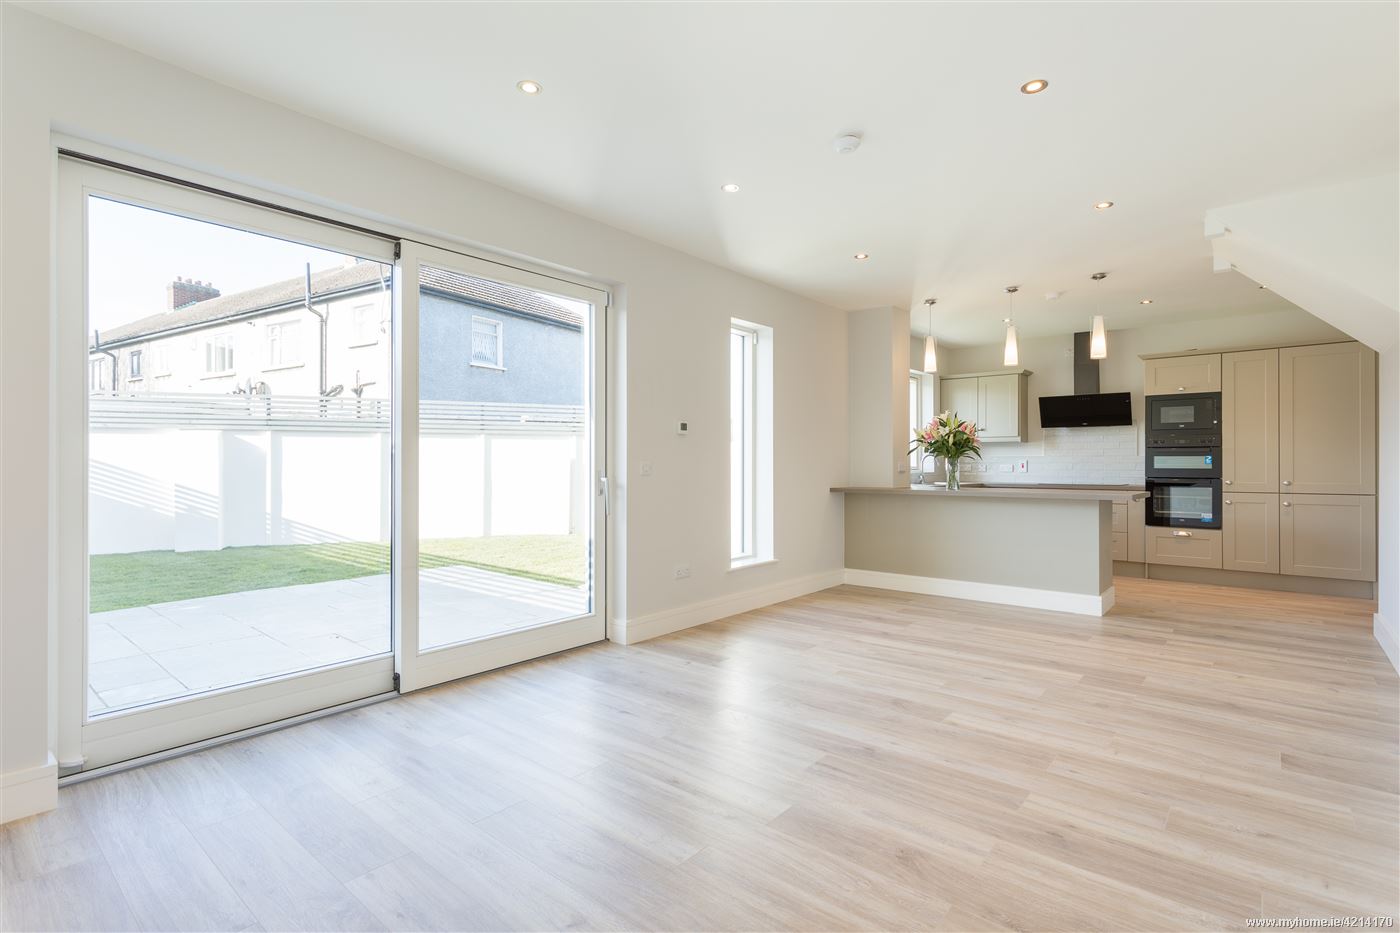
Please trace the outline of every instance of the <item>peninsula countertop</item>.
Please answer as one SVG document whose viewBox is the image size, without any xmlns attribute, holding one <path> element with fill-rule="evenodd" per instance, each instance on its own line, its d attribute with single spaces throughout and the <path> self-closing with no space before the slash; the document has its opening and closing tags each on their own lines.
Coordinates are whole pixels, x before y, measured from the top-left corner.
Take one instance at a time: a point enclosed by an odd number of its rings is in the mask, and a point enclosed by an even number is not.
<svg viewBox="0 0 1400 933">
<path fill-rule="evenodd" d="M 943 486 L 916 484 L 906 487 L 873 487 L 855 486 L 831 487 L 832 492 L 856 494 L 960 497 L 965 498 L 1042 499 L 1093 501 L 1121 501 L 1146 494 L 1142 487 L 1128 486 L 1041 486 L 1029 484 L 1009 485 L 985 485 L 964 483 L 959 490 L 950 491 Z"/>
</svg>

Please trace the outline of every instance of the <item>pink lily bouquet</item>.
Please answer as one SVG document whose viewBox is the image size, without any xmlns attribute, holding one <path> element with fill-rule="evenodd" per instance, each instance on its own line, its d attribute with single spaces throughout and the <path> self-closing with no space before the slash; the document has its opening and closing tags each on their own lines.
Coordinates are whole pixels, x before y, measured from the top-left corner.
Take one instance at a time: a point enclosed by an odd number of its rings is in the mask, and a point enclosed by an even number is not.
<svg viewBox="0 0 1400 933">
<path fill-rule="evenodd" d="M 943 458 L 947 466 L 947 486 L 950 490 L 960 488 L 959 461 L 967 456 L 981 459 L 980 441 L 977 435 L 977 426 L 972 422 L 959 419 L 956 412 L 944 412 L 937 419 L 915 433 L 914 441 L 910 449 L 910 453 L 921 449 L 924 454 Z"/>
</svg>

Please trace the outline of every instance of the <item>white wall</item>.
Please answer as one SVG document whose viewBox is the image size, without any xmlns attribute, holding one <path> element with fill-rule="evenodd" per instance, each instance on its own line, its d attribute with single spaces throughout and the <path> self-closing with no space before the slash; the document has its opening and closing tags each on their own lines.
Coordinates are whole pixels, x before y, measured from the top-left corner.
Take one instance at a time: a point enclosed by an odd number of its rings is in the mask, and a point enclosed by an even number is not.
<svg viewBox="0 0 1400 933">
<path fill-rule="evenodd" d="M 882 307 L 851 312 L 847 319 L 849 368 L 848 395 L 851 415 L 849 424 L 850 484 L 888 487 L 909 484 L 908 432 L 909 314 L 907 310 Z"/>
<path fill-rule="evenodd" d="M 1378 480 L 1378 606 L 1374 621 L 1374 634 L 1396 669 L 1400 671 L 1400 346 L 1392 346 L 1379 354 L 1378 388 L 1379 396 L 1379 424 L 1378 457 L 1380 468 Z"/>
<path fill-rule="evenodd" d="M 1111 484 L 1140 484 L 1143 480 L 1143 363 L 1138 355 L 1211 348 L 1275 345 L 1347 338 L 1341 332 L 1300 309 L 1261 314 L 1234 316 L 1109 332 L 1109 358 L 1100 361 L 1100 391 L 1132 393 L 1133 426 L 1113 428 L 1041 429 L 1039 418 L 1038 397 L 1073 394 L 1073 335 L 1032 338 L 1022 337 L 1019 342 L 1020 366 L 1032 371 L 1028 386 L 1030 408 L 1028 438 L 1025 444 L 985 444 L 983 464 L 989 475 L 968 474 L 969 481 L 1045 483 L 1064 482 Z M 973 347 L 940 347 L 940 376 L 1001 369 L 1002 344 Z M 1023 458 L 1029 463 L 1025 474 L 1004 472 L 1004 468 Z"/>
<path fill-rule="evenodd" d="M 49 507 L 56 461 L 48 421 L 50 397 L 50 321 L 42 311 L 54 307 L 53 266 L 55 160 L 50 131 L 66 132 L 324 206 L 583 273 L 617 285 L 610 340 L 620 397 L 615 398 L 612 451 L 617 509 L 610 614 L 630 621 L 665 616 L 689 622 L 828 583 L 843 566 L 842 509 L 828 488 L 846 480 L 846 429 L 846 333 L 843 313 L 240 93 L 5 4 L 0 6 L 3 35 L 3 265 L 4 339 L 0 399 L 6 454 L 3 466 L 3 669 L 0 772 L 20 774 L 45 766 L 53 719 Z M 731 316 L 775 329 L 776 563 L 730 574 L 727 544 L 727 332 Z M 672 567 L 683 560 L 692 566 L 689 580 L 674 581 Z M 690 420 L 690 436 L 677 437 L 674 421 Z M 639 460 L 652 461 L 654 475 L 636 476 Z"/>
</svg>

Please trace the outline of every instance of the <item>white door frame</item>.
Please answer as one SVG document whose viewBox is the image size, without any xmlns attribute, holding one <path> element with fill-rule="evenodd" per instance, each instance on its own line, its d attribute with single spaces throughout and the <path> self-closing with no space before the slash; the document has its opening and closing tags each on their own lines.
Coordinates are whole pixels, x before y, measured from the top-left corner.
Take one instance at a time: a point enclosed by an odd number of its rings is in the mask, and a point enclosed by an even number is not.
<svg viewBox="0 0 1400 933">
<path fill-rule="evenodd" d="M 395 277 L 395 391 L 394 446 L 397 452 L 395 475 L 395 535 L 392 546 L 395 658 L 399 692 L 410 691 L 606 639 L 607 441 L 606 350 L 609 296 L 606 291 L 452 250 L 404 239 Z M 424 651 L 419 649 L 419 337 L 419 271 L 424 264 L 588 302 L 593 310 L 586 329 L 585 368 L 591 451 L 589 471 L 590 485 L 592 611 L 579 616 Z"/>
<path fill-rule="evenodd" d="M 394 257 L 394 242 L 164 182 L 62 157 L 58 166 L 56 313 L 53 355 L 55 382 L 55 565 L 57 756 L 62 770 L 90 769 L 393 690 L 393 661 L 388 653 L 106 714 L 90 721 L 87 715 L 88 555 L 87 226 L 89 194 L 390 263 Z"/>
<path fill-rule="evenodd" d="M 53 484 L 54 570 L 50 589 L 56 623 L 52 650 L 56 705 L 55 749 L 61 770 L 87 770 L 391 691 L 409 690 L 605 639 L 608 602 L 609 509 L 606 473 L 611 454 L 607 437 L 609 372 L 607 362 L 610 293 L 604 287 L 513 258 L 493 258 L 489 251 L 461 252 L 457 244 L 166 163 L 95 142 L 54 134 L 56 171 L 58 177 L 53 374 Z M 395 655 L 383 655 L 142 707 L 87 722 L 88 513 L 88 454 L 86 286 L 86 195 L 91 192 L 131 203 L 388 262 L 398 253 L 473 274 L 590 302 L 593 307 L 590 366 L 593 495 L 592 611 L 588 615 L 426 652 L 399 652 L 400 645 L 417 645 L 417 265 L 410 287 L 401 257 L 394 285 L 395 321 L 394 525 L 391 612 Z M 59 155 L 59 147 L 109 161 L 111 169 Z M 404 294 L 413 294 L 411 335 L 398 311 Z M 123 165 L 168 179 L 156 180 L 121 170 Z M 413 509 L 403 507 L 405 480 L 413 497 Z"/>
</svg>

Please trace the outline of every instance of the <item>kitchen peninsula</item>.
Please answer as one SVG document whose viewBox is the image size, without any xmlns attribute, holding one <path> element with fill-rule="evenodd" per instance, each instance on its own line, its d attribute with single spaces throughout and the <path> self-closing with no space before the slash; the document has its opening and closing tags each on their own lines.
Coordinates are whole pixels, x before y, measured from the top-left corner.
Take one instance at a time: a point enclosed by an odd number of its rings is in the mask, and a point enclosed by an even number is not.
<svg viewBox="0 0 1400 933">
<path fill-rule="evenodd" d="M 845 495 L 845 580 L 849 584 L 1091 615 L 1104 615 L 1113 605 L 1113 503 L 1142 494 L 1131 490 L 1088 487 L 998 487 L 965 485 L 954 492 L 942 487 L 915 485 L 907 487 L 833 487 L 832 492 Z"/>
</svg>

